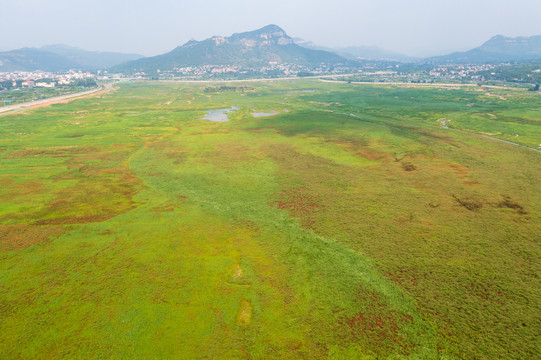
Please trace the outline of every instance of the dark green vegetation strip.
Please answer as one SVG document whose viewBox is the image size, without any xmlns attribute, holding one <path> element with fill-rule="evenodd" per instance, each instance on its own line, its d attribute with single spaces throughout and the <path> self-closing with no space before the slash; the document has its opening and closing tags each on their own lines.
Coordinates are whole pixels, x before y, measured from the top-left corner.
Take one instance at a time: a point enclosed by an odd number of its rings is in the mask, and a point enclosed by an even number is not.
<svg viewBox="0 0 541 360">
<path fill-rule="evenodd" d="M 204 85 L 134 83 L 122 85 L 115 93 L 0 119 L 0 357 L 9 359 L 92 358 L 304 358 L 361 359 L 383 358 L 440 359 L 465 358 L 532 358 L 539 353 L 540 314 L 541 154 L 477 135 L 485 134 L 537 148 L 541 140 L 541 108 L 538 94 L 490 89 L 426 89 L 326 84 L 315 81 L 250 83 L 250 91 L 207 93 Z M 240 107 L 226 124 L 200 120 L 208 109 Z M 280 114 L 255 119 L 251 112 Z M 440 127 L 443 118 L 450 129 Z"/>
</svg>

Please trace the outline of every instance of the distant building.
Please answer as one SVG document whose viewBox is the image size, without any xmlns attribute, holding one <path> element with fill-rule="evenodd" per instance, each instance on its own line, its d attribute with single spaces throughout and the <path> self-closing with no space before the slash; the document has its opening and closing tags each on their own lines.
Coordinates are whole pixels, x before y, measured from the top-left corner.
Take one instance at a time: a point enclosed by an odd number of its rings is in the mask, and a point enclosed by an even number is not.
<svg viewBox="0 0 541 360">
<path fill-rule="evenodd" d="M 35 82 L 35 87 L 41 87 L 50 88 L 54 88 L 56 84 L 53 82 L 48 83 L 46 82 L 37 82 L 36 84 Z"/>
</svg>

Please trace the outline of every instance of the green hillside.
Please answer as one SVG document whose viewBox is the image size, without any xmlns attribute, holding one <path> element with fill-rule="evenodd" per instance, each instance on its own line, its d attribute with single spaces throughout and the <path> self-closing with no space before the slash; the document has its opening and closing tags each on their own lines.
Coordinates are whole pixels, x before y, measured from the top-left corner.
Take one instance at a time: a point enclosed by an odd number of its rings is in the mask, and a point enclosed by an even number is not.
<svg viewBox="0 0 541 360">
<path fill-rule="evenodd" d="M 154 73 L 158 70 L 165 71 L 180 67 L 211 65 L 224 65 L 254 67 L 268 66 L 270 62 L 296 64 L 306 66 L 317 66 L 321 64 L 335 65 L 342 64 L 351 64 L 351 61 L 347 60 L 336 54 L 325 51 L 308 49 L 298 45 L 279 27 L 275 25 L 270 25 L 258 30 L 233 35 L 229 37 L 216 36 L 203 41 L 197 41 L 193 40 L 163 55 L 131 61 L 111 68 L 110 72 L 134 72 L 143 71 L 149 73 Z"/>
<path fill-rule="evenodd" d="M 64 57 L 54 53 L 33 48 L 24 48 L 0 53 L 0 71 L 6 72 L 15 71 L 31 71 L 40 70 L 50 72 L 57 72 L 66 71 L 72 69 L 82 69 L 81 65 Z"/>
</svg>

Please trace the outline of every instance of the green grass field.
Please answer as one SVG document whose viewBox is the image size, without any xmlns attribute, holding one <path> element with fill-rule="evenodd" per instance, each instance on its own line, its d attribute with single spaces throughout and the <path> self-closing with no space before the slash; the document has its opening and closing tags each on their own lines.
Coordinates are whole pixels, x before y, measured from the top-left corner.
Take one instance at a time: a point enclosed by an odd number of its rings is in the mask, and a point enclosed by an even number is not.
<svg viewBox="0 0 541 360">
<path fill-rule="evenodd" d="M 541 310 L 541 153 L 531 151 L 541 144 L 541 96 L 531 92 L 470 87 L 459 89 L 321 83 L 313 80 L 248 83 L 254 91 L 205 93 L 208 84 L 125 83 L 109 94 L 0 118 L 0 359 L 525 359 L 540 356 Z M 226 123 L 201 120 L 208 109 L 239 107 Z M 270 117 L 253 117 L 252 112 L 280 112 Z M 484 135 L 515 142 L 519 147 L 489 138 Z"/>
</svg>

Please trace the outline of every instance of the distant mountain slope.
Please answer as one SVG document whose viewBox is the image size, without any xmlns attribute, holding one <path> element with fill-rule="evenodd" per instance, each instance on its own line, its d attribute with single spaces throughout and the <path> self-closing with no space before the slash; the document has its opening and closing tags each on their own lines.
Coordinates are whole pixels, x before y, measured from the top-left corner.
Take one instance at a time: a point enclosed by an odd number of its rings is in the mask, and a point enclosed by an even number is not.
<svg viewBox="0 0 541 360">
<path fill-rule="evenodd" d="M 73 47 L 66 45 L 59 44 L 57 45 L 49 45 L 41 47 L 41 49 L 64 57 L 69 60 L 81 65 L 85 70 L 91 70 L 106 69 L 124 62 L 143 58 L 143 55 L 135 54 L 128 54 L 113 52 L 105 52 L 89 51 L 75 47 Z"/>
<path fill-rule="evenodd" d="M 288 36 L 284 30 L 275 25 L 270 25 L 254 31 L 234 34 L 229 37 L 216 36 L 202 41 L 193 40 L 163 55 L 131 61 L 114 67 L 109 71 L 116 72 L 145 71 L 150 73 L 159 70 L 170 70 L 177 67 L 211 65 L 224 65 L 254 67 L 269 65 L 269 62 L 297 64 L 307 66 L 316 66 L 323 63 L 331 65 L 350 63 L 350 61 L 336 54 L 325 51 L 308 49 L 295 44 L 292 38 Z"/>
<path fill-rule="evenodd" d="M 395 52 L 390 51 L 376 46 L 353 46 L 351 47 L 339 48 L 334 51 L 338 52 L 342 56 L 355 58 L 375 60 L 382 60 L 405 61 L 411 61 L 416 59 L 406 55 Z"/>
<path fill-rule="evenodd" d="M 309 49 L 317 50 L 321 50 L 336 53 L 336 49 L 319 45 L 311 41 L 296 37 L 291 39 L 298 45 Z"/>
<path fill-rule="evenodd" d="M 19 49 L 0 53 L 0 71 L 31 71 L 40 70 L 50 72 L 59 72 L 71 69 L 79 69 L 83 68 L 79 64 L 54 53 L 34 48 L 23 48 Z"/>
<path fill-rule="evenodd" d="M 337 48 L 331 48 L 318 45 L 313 42 L 305 40 L 301 38 L 293 38 L 293 39 L 297 45 L 310 49 L 318 50 L 322 50 L 335 53 L 345 58 L 350 59 L 377 60 L 406 61 L 413 61 L 418 59 L 394 52 L 386 50 L 376 46 L 356 46 Z"/>
<path fill-rule="evenodd" d="M 526 60 L 534 60 L 541 59 L 541 36 L 523 37 L 518 37 L 514 38 L 498 35 L 493 37 L 481 46 L 465 52 L 457 52 L 447 55 L 428 58 L 425 60 L 430 63 L 483 63 Z"/>
<path fill-rule="evenodd" d="M 50 72 L 61 72 L 71 70 L 75 70 L 94 71 L 100 69 L 105 69 L 123 62 L 143 57 L 142 55 L 105 52 L 94 52 L 64 45 L 50 45 L 39 48 L 25 48 L 4 52 L 0 52 L 0 71 L 6 72 L 11 71 L 33 71 L 40 70 Z"/>
</svg>

